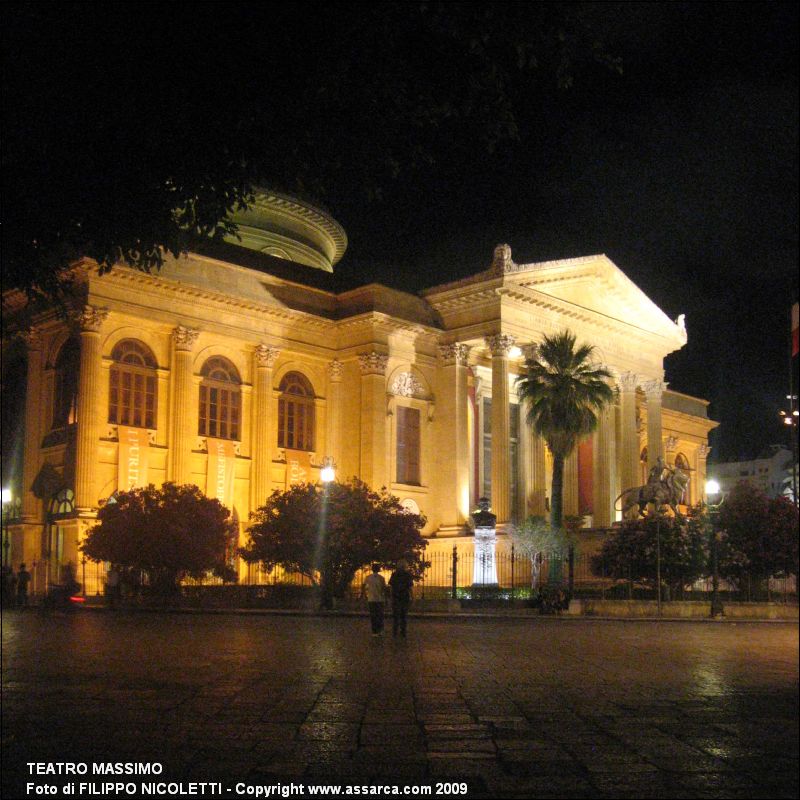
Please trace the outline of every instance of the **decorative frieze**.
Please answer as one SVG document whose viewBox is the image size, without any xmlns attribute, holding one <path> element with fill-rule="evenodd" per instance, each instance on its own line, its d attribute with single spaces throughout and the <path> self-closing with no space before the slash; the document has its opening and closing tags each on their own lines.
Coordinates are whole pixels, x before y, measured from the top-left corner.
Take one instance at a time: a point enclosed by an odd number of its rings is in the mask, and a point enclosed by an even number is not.
<svg viewBox="0 0 800 800">
<path fill-rule="evenodd" d="M 257 366 L 260 367 L 272 368 L 274 365 L 280 353 L 280 350 L 271 346 L 264 344 L 258 344 L 254 350 Z"/>
<path fill-rule="evenodd" d="M 108 309 L 94 307 L 87 304 L 77 317 L 77 321 L 81 331 L 97 333 L 109 314 Z"/>
<path fill-rule="evenodd" d="M 498 356 L 507 357 L 509 352 L 516 342 L 515 337 L 507 334 L 496 334 L 485 338 L 486 344 L 493 356 Z"/>
<path fill-rule="evenodd" d="M 423 388 L 418 379 L 410 372 L 400 372 L 391 384 L 391 394 L 406 397 L 416 397 L 421 396 L 424 392 Z"/>
<path fill-rule="evenodd" d="M 344 368 L 344 364 L 336 357 L 332 361 L 328 362 L 327 366 L 329 378 L 332 382 L 338 382 L 342 380 Z"/>
<path fill-rule="evenodd" d="M 446 366 L 454 365 L 467 366 L 469 354 L 471 349 L 468 345 L 460 343 L 447 344 L 439 345 L 438 349 L 440 358 Z"/>
<path fill-rule="evenodd" d="M 389 357 L 385 354 L 378 353 L 376 350 L 370 353 L 360 354 L 358 357 L 360 369 L 362 375 L 385 375 Z"/>
<path fill-rule="evenodd" d="M 173 342 L 176 350 L 187 351 L 191 350 L 199 334 L 198 330 L 179 325 L 173 331 Z"/>
</svg>

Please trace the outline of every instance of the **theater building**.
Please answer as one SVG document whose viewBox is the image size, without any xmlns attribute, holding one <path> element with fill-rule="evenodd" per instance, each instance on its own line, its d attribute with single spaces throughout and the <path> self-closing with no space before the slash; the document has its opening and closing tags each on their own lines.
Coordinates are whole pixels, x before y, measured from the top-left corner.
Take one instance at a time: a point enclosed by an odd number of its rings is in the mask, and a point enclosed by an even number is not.
<svg viewBox="0 0 800 800">
<path fill-rule="evenodd" d="M 413 294 L 373 284 L 337 294 L 324 286 L 347 245 L 345 232 L 327 213 L 293 198 L 262 191 L 253 209 L 239 215 L 240 239 L 166 262 L 158 273 L 147 274 L 120 266 L 104 276 L 88 261 L 75 267 L 84 298 L 69 319 L 42 313 L 24 335 L 27 352 L 23 463 L 11 486 L 21 501 L 8 525 L 9 562 L 36 564 L 36 587 L 58 579 L 65 563 L 80 564 L 79 544 L 101 505 L 123 489 L 167 481 L 196 484 L 231 508 L 243 537 L 249 514 L 273 491 L 300 481 L 316 481 L 325 459 L 333 460 L 339 479 L 357 475 L 373 487 L 385 486 L 410 508 L 424 512 L 432 550 L 471 542 L 465 524 L 479 497 L 489 497 L 500 526 L 548 509 L 551 461 L 546 446 L 528 428 L 514 388 L 527 351 L 543 336 L 567 328 L 596 348 L 597 359 L 611 369 L 618 390 L 595 432 L 568 459 L 565 471 L 565 514 L 585 513 L 589 527 L 608 528 L 619 516 L 614 503 L 622 489 L 639 484 L 657 457 L 692 469 L 688 502 L 698 501 L 705 476 L 709 421 L 705 401 L 668 390 L 664 381 L 664 358 L 688 341 L 682 318 L 671 320 L 603 254 L 541 263 L 516 263 L 507 244 L 498 246 L 483 272 Z M 86 591 L 96 591 L 102 580 L 101 567 L 86 566 Z M 15 315 L 24 301 L 16 292 L 4 293 L 4 313 Z"/>
</svg>

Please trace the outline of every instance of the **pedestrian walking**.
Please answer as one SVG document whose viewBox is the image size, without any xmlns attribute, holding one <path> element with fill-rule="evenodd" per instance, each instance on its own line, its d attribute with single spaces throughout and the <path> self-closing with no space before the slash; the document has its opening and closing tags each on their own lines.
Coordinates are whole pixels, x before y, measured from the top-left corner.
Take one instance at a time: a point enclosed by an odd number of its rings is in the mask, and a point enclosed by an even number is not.
<svg viewBox="0 0 800 800">
<path fill-rule="evenodd" d="M 28 599 L 28 588 L 31 578 L 31 574 L 27 570 L 24 561 L 20 566 L 17 576 L 17 606 L 21 608 L 27 607 Z"/>
<path fill-rule="evenodd" d="M 413 579 L 407 568 L 408 564 L 404 559 L 397 562 L 397 567 L 390 577 L 389 584 L 391 588 L 393 619 L 393 636 L 397 636 L 398 629 L 402 638 L 406 638 L 407 620 L 407 614 L 411 599 L 411 592 L 413 584 Z"/>
<path fill-rule="evenodd" d="M 380 564 L 372 564 L 372 573 L 366 579 L 363 585 L 362 593 L 366 595 L 370 616 L 372 635 L 376 637 L 382 634 L 384 627 L 384 606 L 387 594 L 387 585 L 385 579 L 380 573 Z"/>
</svg>

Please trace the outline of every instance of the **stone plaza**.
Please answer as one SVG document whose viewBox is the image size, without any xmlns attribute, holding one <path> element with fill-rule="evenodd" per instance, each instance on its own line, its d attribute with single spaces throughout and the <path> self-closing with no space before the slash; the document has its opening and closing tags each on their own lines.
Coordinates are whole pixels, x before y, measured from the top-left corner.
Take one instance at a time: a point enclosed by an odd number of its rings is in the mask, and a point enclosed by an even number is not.
<svg viewBox="0 0 800 800">
<path fill-rule="evenodd" d="M 464 781 L 473 797 L 665 797 L 762 798 L 796 797 L 798 773 L 798 627 L 796 623 L 664 622 L 545 618 L 501 619 L 411 618 L 408 639 L 371 638 L 366 618 L 263 614 L 45 613 L 33 609 L 3 614 L 3 796 L 24 797 L 30 762 L 159 762 L 167 781 L 247 781 L 263 785 L 304 781 L 328 781 L 343 785 L 374 782 L 416 785 Z"/>
</svg>

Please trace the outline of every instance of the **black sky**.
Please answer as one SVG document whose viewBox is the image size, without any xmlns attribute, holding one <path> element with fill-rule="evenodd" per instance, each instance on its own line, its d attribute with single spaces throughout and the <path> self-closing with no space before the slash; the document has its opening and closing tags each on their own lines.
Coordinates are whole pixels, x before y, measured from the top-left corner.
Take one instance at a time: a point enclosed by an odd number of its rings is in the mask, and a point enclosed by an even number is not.
<svg viewBox="0 0 800 800">
<path fill-rule="evenodd" d="M 487 268 L 495 244 L 508 241 L 519 263 L 604 252 L 672 318 L 685 312 L 690 344 L 666 361 L 670 387 L 712 400 L 711 414 L 723 424 L 711 438 L 717 459 L 752 455 L 767 444 L 787 439 L 777 413 L 788 390 L 788 313 L 798 291 L 798 166 L 797 3 L 599 3 L 578 6 L 611 55 L 622 57 L 623 74 L 588 64 L 577 65 L 572 88 L 564 90 L 539 77 L 534 91 L 521 79 L 509 86 L 519 130 L 518 140 L 503 142 L 492 152 L 470 126 L 441 126 L 435 133 L 435 160 L 385 183 L 381 202 L 365 201 L 358 169 L 329 187 L 323 202 L 348 231 L 350 248 L 337 268 L 337 284 L 343 288 L 375 280 L 414 291 Z M 135 17 L 112 6 L 59 4 L 60 24 L 45 26 L 27 16 L 28 42 L 18 55 L 47 79 L 58 74 L 60 58 L 84 60 L 88 68 L 69 86 L 77 93 L 123 62 L 142 96 L 165 89 L 149 80 L 160 72 L 157 64 L 185 62 L 170 92 L 198 95 L 209 81 L 284 120 L 286 134 L 263 147 L 302 147 L 305 132 L 294 128 L 293 105 L 315 75 L 343 59 L 352 61 L 355 80 L 365 80 L 382 58 L 381 37 L 393 34 L 361 19 L 359 6 L 271 5 L 135 6 Z M 344 110 L 332 129 L 332 150 L 317 149 L 311 158 L 332 159 L 336 150 L 357 161 L 364 121 Z M 421 50 L 409 91 L 424 91 L 427 79 L 447 74 L 448 60 Z M 94 125 L 103 109 L 79 106 L 70 124 Z M 368 136 L 392 135 L 381 127 L 382 107 L 370 109 Z M 139 112 L 129 124 L 152 124 Z M 70 9 L 80 8 L 81 25 L 75 24 Z"/>
</svg>

